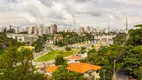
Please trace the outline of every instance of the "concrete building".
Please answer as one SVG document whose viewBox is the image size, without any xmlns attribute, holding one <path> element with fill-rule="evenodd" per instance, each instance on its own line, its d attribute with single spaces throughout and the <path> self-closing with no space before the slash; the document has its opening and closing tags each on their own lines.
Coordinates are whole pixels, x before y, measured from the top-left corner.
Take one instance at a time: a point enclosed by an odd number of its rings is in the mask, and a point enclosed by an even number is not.
<svg viewBox="0 0 142 80">
<path fill-rule="evenodd" d="M 20 27 L 16 27 L 15 25 L 15 33 L 20 33 L 21 32 Z"/>
<path fill-rule="evenodd" d="M 81 61 L 83 59 L 83 57 L 78 55 L 74 55 L 67 58 L 68 65 L 70 63 L 80 63 L 80 59 Z"/>
<path fill-rule="evenodd" d="M 19 42 L 28 42 L 32 43 L 36 41 L 38 38 L 38 36 L 37 35 L 23 34 L 6 34 L 7 37 L 15 39 Z"/>
<path fill-rule="evenodd" d="M 30 27 L 26 27 L 26 30 L 28 34 L 32 34 L 32 27 L 28 26 Z"/>
<path fill-rule="evenodd" d="M 51 34 L 56 34 L 58 32 L 57 27 L 57 26 L 58 25 L 54 24 L 52 25 L 51 26 L 51 30 L 50 28 L 51 32 L 50 30 Z"/>
<path fill-rule="evenodd" d="M 40 36 L 43 35 L 44 27 L 43 23 L 42 25 L 41 23 L 39 26 L 39 34 Z"/>
<path fill-rule="evenodd" d="M 79 31 L 79 35 L 80 34 L 85 32 L 84 27 L 80 27 L 78 33 Z"/>
<path fill-rule="evenodd" d="M 88 33 L 92 32 L 93 30 L 94 29 L 90 26 L 87 26 L 86 31 Z"/>
<path fill-rule="evenodd" d="M 37 35 L 38 33 L 38 29 L 37 25 L 36 25 L 32 27 L 32 34 Z"/>
</svg>

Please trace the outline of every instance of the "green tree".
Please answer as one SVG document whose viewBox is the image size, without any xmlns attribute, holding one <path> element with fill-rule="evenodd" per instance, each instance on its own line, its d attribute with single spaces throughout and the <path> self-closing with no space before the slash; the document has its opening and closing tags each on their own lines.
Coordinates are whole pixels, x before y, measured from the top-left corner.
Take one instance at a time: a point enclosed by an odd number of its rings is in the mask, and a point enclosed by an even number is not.
<svg viewBox="0 0 142 80">
<path fill-rule="evenodd" d="M 58 55 L 55 59 L 55 65 L 62 65 L 67 63 L 67 62 L 62 55 Z"/>
<path fill-rule="evenodd" d="M 44 79 L 43 75 L 36 72 L 35 73 L 35 69 L 33 65 L 32 66 L 32 61 L 33 57 L 32 52 L 28 49 L 24 49 L 20 51 L 17 51 L 17 48 L 13 47 L 11 47 L 9 48 L 2 53 L 2 57 L 0 59 L 1 60 L 0 65 L 1 65 L 0 68 L 1 69 L 3 70 L 0 75 L 0 79 L 3 80 L 42 80 Z"/>
<path fill-rule="evenodd" d="M 67 51 L 71 51 L 71 47 L 66 47 L 65 50 Z"/>
<path fill-rule="evenodd" d="M 113 43 L 116 44 L 120 45 L 123 44 L 123 43 L 126 38 L 127 34 L 125 33 L 118 33 L 116 37 L 113 38 Z"/>
</svg>

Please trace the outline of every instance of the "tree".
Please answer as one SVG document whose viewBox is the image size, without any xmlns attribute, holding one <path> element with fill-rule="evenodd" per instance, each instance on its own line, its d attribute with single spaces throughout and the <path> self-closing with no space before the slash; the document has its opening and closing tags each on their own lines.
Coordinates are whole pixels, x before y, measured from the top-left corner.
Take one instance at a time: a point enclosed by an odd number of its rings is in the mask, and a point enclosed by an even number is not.
<svg viewBox="0 0 142 80">
<path fill-rule="evenodd" d="M 120 45 L 123 44 L 124 40 L 125 41 L 127 34 L 125 33 L 118 33 L 116 37 L 113 38 L 113 43 L 116 44 Z"/>
<path fill-rule="evenodd" d="M 71 47 L 66 47 L 65 50 L 70 51 L 71 49 Z"/>
<path fill-rule="evenodd" d="M 83 54 L 86 52 L 86 48 L 85 47 L 81 47 L 80 53 Z"/>
<path fill-rule="evenodd" d="M 2 57 L 0 59 L 1 60 L 0 65 L 0 69 L 4 69 L 3 70 L 1 73 L 3 74 L 0 74 L 0 79 L 3 80 L 36 80 L 34 79 L 38 80 L 42 80 L 44 79 L 44 75 L 42 74 L 38 74 L 40 73 L 35 72 L 35 69 L 33 65 L 32 66 L 32 61 L 33 57 L 32 52 L 28 49 L 24 49 L 20 51 L 17 51 L 17 48 L 13 47 L 11 47 L 9 48 L 2 53 Z"/>
<path fill-rule="evenodd" d="M 55 65 L 62 65 L 67 63 L 67 62 L 62 55 L 58 55 L 55 59 Z"/>
<path fill-rule="evenodd" d="M 47 40 L 47 35 L 42 35 L 44 36 L 39 36 L 39 39 L 33 43 L 32 44 L 34 47 L 35 45 L 35 51 L 38 52 L 42 51 L 45 46 L 45 44 Z"/>
<path fill-rule="evenodd" d="M 59 67 L 57 71 L 52 74 L 51 80 L 85 80 L 83 77 L 83 75 L 79 73 L 70 71 L 69 73 L 66 69 L 66 65 L 62 65 L 64 66 Z"/>
<path fill-rule="evenodd" d="M 128 34 L 129 32 L 129 38 L 126 43 L 127 45 L 131 45 L 135 46 L 140 45 L 142 44 L 142 28 L 141 27 L 138 29 L 133 29 L 129 30 Z"/>
<path fill-rule="evenodd" d="M 142 28 L 142 24 L 136 24 L 138 25 L 134 25 L 134 27 L 138 27 Z"/>
</svg>

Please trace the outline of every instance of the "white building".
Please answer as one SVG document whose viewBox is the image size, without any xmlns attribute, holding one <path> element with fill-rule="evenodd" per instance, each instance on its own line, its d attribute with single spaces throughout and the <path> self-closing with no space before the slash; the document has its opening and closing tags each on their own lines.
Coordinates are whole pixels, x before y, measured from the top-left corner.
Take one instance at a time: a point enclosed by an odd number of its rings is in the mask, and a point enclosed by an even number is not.
<svg viewBox="0 0 142 80">
<path fill-rule="evenodd" d="M 41 24 L 39 26 L 39 34 L 40 36 L 43 35 L 44 30 L 44 26 L 45 25 Z"/>
<path fill-rule="evenodd" d="M 28 34 L 32 34 L 32 27 L 28 26 L 30 27 L 26 27 L 26 30 Z"/>
<path fill-rule="evenodd" d="M 23 34 L 6 34 L 7 37 L 15 39 L 19 42 L 28 42 L 32 43 L 36 41 L 38 38 L 38 36 L 37 35 Z"/>
</svg>

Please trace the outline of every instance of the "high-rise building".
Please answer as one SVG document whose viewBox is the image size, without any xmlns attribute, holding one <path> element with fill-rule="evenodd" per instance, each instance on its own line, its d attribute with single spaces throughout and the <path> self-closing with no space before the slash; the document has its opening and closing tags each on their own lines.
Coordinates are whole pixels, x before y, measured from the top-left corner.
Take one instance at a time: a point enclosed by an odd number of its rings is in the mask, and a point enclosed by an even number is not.
<svg viewBox="0 0 142 80">
<path fill-rule="evenodd" d="M 33 34 L 37 35 L 38 33 L 38 29 L 37 25 L 36 25 L 32 27 L 32 34 Z"/>
<path fill-rule="evenodd" d="M 108 30 L 106 31 L 110 32 L 110 23 L 108 23 Z"/>
<path fill-rule="evenodd" d="M 32 34 L 32 27 L 28 26 L 30 27 L 26 27 L 26 30 L 28 34 Z"/>
<path fill-rule="evenodd" d="M 126 32 L 128 29 L 128 25 L 127 16 L 126 19 Z"/>
<path fill-rule="evenodd" d="M 47 34 L 51 34 L 51 27 L 49 26 L 47 26 L 46 31 L 47 29 Z"/>
<path fill-rule="evenodd" d="M 91 27 L 89 26 L 87 26 L 86 31 L 88 33 L 92 32 L 91 31 Z"/>
<path fill-rule="evenodd" d="M 15 31 L 16 33 L 20 33 L 20 27 L 15 27 Z"/>
<path fill-rule="evenodd" d="M 81 27 L 80 26 L 79 31 L 80 34 L 85 32 L 84 27 Z"/>
<path fill-rule="evenodd" d="M 51 32 L 50 30 L 51 34 L 56 34 L 57 32 L 57 26 L 58 25 L 55 24 L 51 25 Z"/>
<path fill-rule="evenodd" d="M 42 25 L 41 23 L 39 26 L 39 35 L 43 35 L 44 27 L 43 23 Z"/>
</svg>

